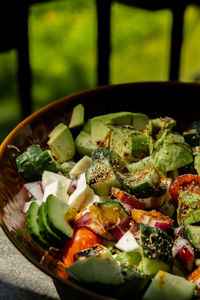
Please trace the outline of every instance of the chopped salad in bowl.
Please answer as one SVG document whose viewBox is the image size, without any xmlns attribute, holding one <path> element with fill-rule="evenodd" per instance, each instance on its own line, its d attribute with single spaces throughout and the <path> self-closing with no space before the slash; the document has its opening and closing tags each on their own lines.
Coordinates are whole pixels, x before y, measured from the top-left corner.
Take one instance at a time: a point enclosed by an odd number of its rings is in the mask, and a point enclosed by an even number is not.
<svg viewBox="0 0 200 300">
<path fill-rule="evenodd" d="M 66 279 L 88 284 L 96 284 L 119 287 L 116 297 L 120 297 L 120 289 L 127 288 L 134 294 L 135 299 L 191 299 L 199 296 L 200 284 L 200 144 L 200 123 L 194 123 L 182 133 L 176 131 L 176 120 L 169 116 L 150 118 L 146 114 L 123 111 L 95 116 L 85 121 L 83 104 L 79 104 L 74 107 L 70 123 L 58 122 L 48 134 L 48 139 L 44 148 L 38 143 L 34 143 L 26 148 L 16 159 L 16 166 L 25 181 L 23 187 L 26 194 L 26 201 L 21 208 L 25 219 L 25 229 L 31 240 L 40 245 L 43 250 L 48 251 L 59 260 L 66 271 Z M 9 223 L 4 214 L 4 223 Z"/>
</svg>

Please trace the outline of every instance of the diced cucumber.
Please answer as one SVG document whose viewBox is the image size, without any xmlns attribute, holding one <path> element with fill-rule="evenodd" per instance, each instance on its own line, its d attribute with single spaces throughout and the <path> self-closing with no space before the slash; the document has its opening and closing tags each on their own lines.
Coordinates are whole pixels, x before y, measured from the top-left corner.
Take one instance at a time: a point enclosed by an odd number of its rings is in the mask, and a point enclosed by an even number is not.
<svg viewBox="0 0 200 300">
<path fill-rule="evenodd" d="M 55 230 L 55 232 L 57 232 L 61 233 L 65 236 L 71 238 L 73 234 L 73 230 L 70 224 L 70 222 L 74 221 L 76 212 L 72 209 L 65 203 L 61 201 L 53 195 L 49 195 L 47 198 L 46 203 L 47 214 L 48 218 L 51 228 Z"/>
<path fill-rule="evenodd" d="M 61 237 L 50 227 L 49 221 L 47 215 L 47 203 L 45 202 L 43 202 L 40 207 L 38 211 L 38 215 L 37 220 L 39 228 L 39 231 L 43 238 L 47 240 L 51 243 L 56 243 L 56 244 L 61 241 Z"/>
<path fill-rule="evenodd" d="M 40 179 L 42 174 L 44 170 L 48 170 L 50 171 L 57 172 L 61 169 L 57 162 L 56 162 L 52 156 L 51 151 L 49 150 L 42 151 L 39 145 L 37 144 L 32 144 L 34 145 L 29 146 L 26 151 L 16 158 L 16 162 L 18 170 L 23 176 L 25 178 L 28 180 L 33 181 Z"/>
<path fill-rule="evenodd" d="M 35 240 L 40 243 L 44 246 L 44 245 L 46 246 L 50 245 L 49 242 L 42 237 L 39 231 L 39 227 L 37 221 L 37 213 L 38 215 L 39 205 L 35 202 L 33 201 L 30 205 L 28 210 L 26 214 L 26 224 L 27 230 L 30 236 Z"/>
<path fill-rule="evenodd" d="M 166 300 L 188 300 L 192 299 L 196 285 L 182 277 L 168 273 L 163 271 L 159 271 L 154 278 L 151 283 L 144 295 L 142 299 L 145 300 L 161 300 L 159 299 Z"/>
<path fill-rule="evenodd" d="M 143 250 L 142 265 L 143 271 L 148 274 L 150 275 L 154 275 L 159 269 L 161 269 L 165 271 L 170 271 L 170 267 L 172 262 L 172 258 L 171 251 L 173 243 L 173 239 L 164 231 L 159 228 L 155 227 L 153 227 L 140 223 L 141 242 L 141 246 Z"/>
<path fill-rule="evenodd" d="M 99 159 L 91 163 L 86 171 L 86 179 L 87 183 L 94 191 L 97 195 L 102 196 L 107 196 L 109 192 L 111 187 L 115 186 L 116 187 L 120 187 L 120 184 L 116 176 L 108 159 L 103 157 L 102 159 Z"/>
<path fill-rule="evenodd" d="M 113 259 L 101 259 L 94 256 L 90 256 L 89 258 L 85 259 L 81 259 L 76 261 L 70 266 L 67 269 L 68 274 L 73 278 L 79 281 L 84 282 L 97 282 L 99 283 L 115 285 L 124 283 L 124 281 L 123 276 L 121 272 L 120 267 L 117 262 Z"/>
<path fill-rule="evenodd" d="M 128 174 L 124 179 L 122 179 L 124 187 L 132 194 L 139 198 L 146 198 L 154 194 L 155 194 L 156 191 L 160 183 L 160 175 L 158 171 L 155 167 L 151 167 L 153 168 L 147 168 L 139 170 L 134 171 L 132 174 Z"/>
<path fill-rule="evenodd" d="M 200 226 L 191 225 L 187 225 L 184 229 L 184 234 L 186 237 L 196 249 L 200 249 Z"/>
</svg>

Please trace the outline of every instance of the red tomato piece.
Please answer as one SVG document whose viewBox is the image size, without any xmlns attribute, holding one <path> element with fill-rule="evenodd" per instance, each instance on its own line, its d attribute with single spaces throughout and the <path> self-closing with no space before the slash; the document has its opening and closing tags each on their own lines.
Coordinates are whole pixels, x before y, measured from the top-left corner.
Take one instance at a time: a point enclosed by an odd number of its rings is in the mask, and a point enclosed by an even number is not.
<svg viewBox="0 0 200 300">
<path fill-rule="evenodd" d="M 67 267 L 71 265 L 74 261 L 74 256 L 75 254 L 80 252 L 80 251 L 94 247 L 97 244 L 101 244 L 101 243 L 97 235 L 86 227 L 82 227 L 78 229 L 74 232 L 74 234 L 72 240 L 66 242 L 66 244 L 63 250 L 63 256 L 62 258 L 65 266 Z"/>
<path fill-rule="evenodd" d="M 170 188 L 170 193 L 172 198 L 176 201 L 178 200 L 179 194 L 181 191 L 186 190 L 190 190 L 193 192 L 199 193 L 200 195 L 200 177 L 199 175 L 189 174 L 183 174 L 185 175 L 178 176 L 172 184 Z"/>
</svg>

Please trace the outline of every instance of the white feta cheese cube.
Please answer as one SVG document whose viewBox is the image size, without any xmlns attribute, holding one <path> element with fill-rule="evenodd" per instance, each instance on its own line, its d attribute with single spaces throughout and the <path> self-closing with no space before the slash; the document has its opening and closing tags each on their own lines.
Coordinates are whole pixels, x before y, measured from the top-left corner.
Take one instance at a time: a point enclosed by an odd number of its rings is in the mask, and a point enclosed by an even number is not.
<svg viewBox="0 0 200 300">
<path fill-rule="evenodd" d="M 127 231 L 116 244 L 115 247 L 123 251 L 127 252 L 136 251 L 140 252 L 140 247 L 135 238 L 133 234 L 129 231 Z"/>
</svg>

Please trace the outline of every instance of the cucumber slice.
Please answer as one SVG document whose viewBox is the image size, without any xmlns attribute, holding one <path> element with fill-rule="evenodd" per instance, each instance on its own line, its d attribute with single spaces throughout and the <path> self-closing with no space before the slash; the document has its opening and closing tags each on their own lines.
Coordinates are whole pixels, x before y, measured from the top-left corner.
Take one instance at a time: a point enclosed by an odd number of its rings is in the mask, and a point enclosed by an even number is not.
<svg viewBox="0 0 200 300">
<path fill-rule="evenodd" d="M 166 300 L 187 300 L 192 299 L 196 285 L 182 277 L 168 273 L 163 271 L 159 271 L 154 278 L 151 283 L 144 295 L 142 299 L 145 300 L 161 300 L 159 299 Z"/>
<path fill-rule="evenodd" d="M 200 226 L 187 225 L 184 230 L 184 234 L 186 237 L 196 249 L 200 249 Z"/>
<path fill-rule="evenodd" d="M 120 187 L 120 184 L 116 176 L 108 159 L 104 157 L 94 161 L 90 165 L 86 171 L 86 179 L 87 183 L 94 191 L 97 195 L 102 196 L 106 196 L 108 195 L 111 188 L 111 187 L 115 186 L 116 187 Z"/>
<path fill-rule="evenodd" d="M 56 243 L 60 242 L 61 238 L 55 231 L 53 231 L 49 223 L 49 221 L 47 215 L 47 202 L 43 202 L 40 207 L 38 211 L 38 215 L 37 220 L 39 228 L 39 231 L 42 237 L 47 240 L 51 243 Z"/>
<path fill-rule="evenodd" d="M 138 198 L 146 198 L 154 194 L 155 194 L 156 191 L 160 183 L 160 175 L 158 171 L 155 167 L 151 167 L 153 168 L 146 168 L 139 170 L 134 171 L 132 174 L 128 174 L 124 179 L 122 177 L 122 181 L 125 189 L 127 190 Z"/>
<path fill-rule="evenodd" d="M 28 156 L 27 157 L 27 152 L 25 152 L 16 158 L 16 163 L 18 171 L 20 172 L 25 179 L 32 181 L 38 180 L 40 177 L 40 176 L 33 166 L 32 162 Z"/>
<path fill-rule="evenodd" d="M 37 213 L 38 215 L 39 205 L 35 202 L 33 201 L 30 205 L 28 210 L 26 214 L 26 224 L 27 230 L 29 234 L 35 241 L 40 243 L 43 245 L 49 246 L 50 245 L 47 240 L 44 239 L 41 235 L 39 231 L 39 227 L 37 221 Z"/>
<path fill-rule="evenodd" d="M 56 197 L 53 195 L 49 195 L 47 198 L 46 202 L 47 212 L 48 219 L 51 227 L 53 229 L 60 234 L 65 236 L 66 237 L 72 238 L 73 234 L 73 230 L 71 226 L 70 227 L 70 222 L 74 221 L 75 217 L 75 210 L 71 208 L 65 203 L 61 201 Z"/>
</svg>

